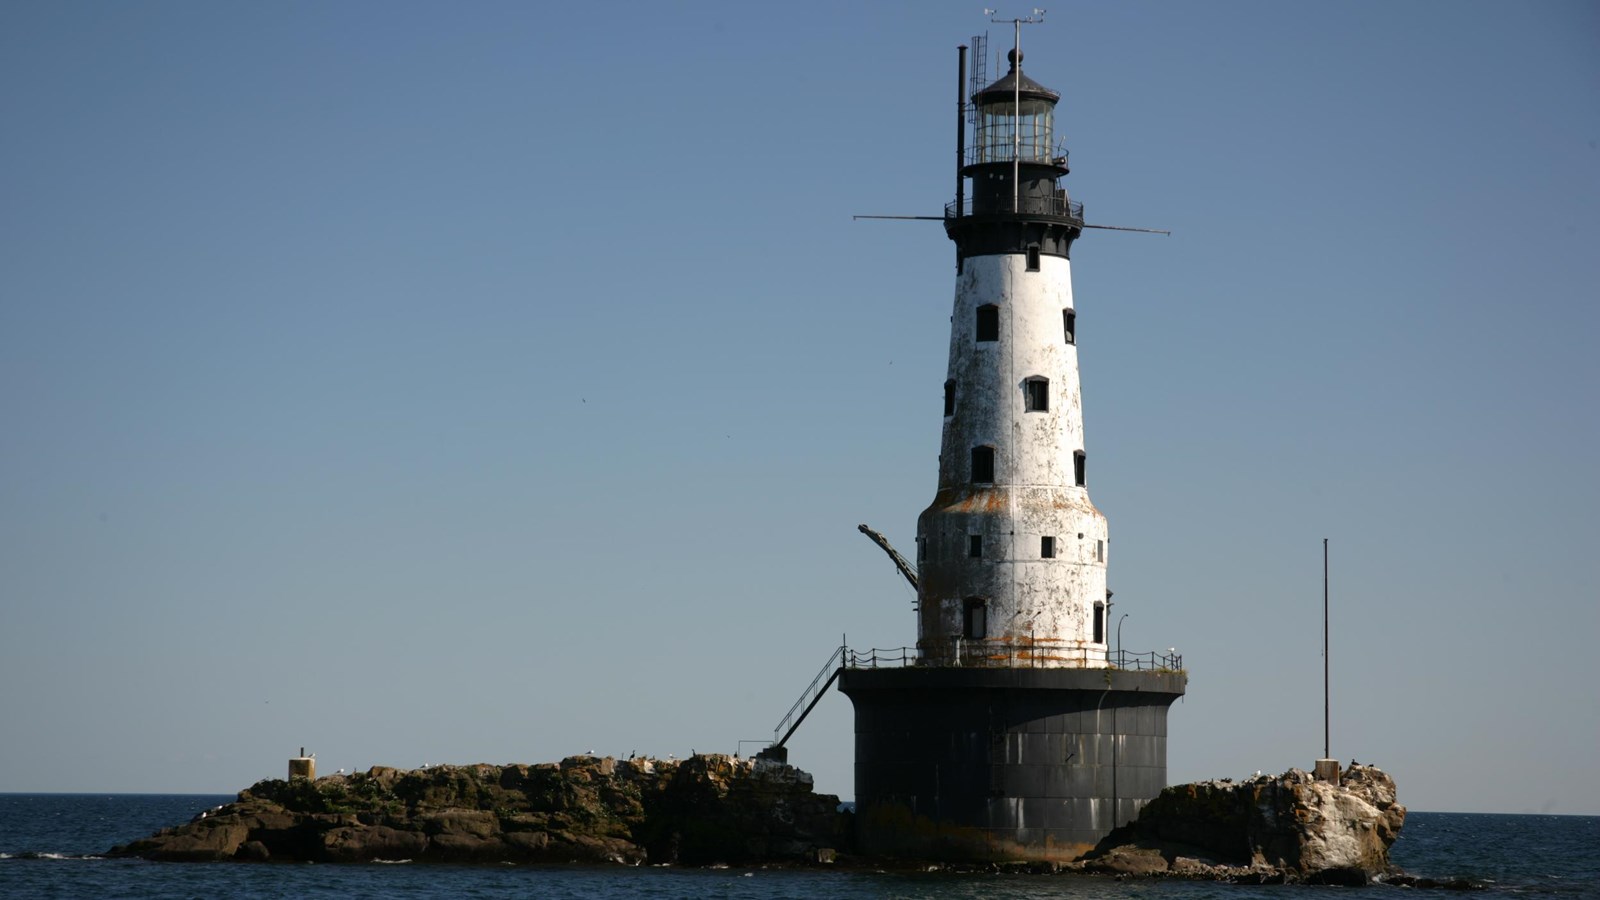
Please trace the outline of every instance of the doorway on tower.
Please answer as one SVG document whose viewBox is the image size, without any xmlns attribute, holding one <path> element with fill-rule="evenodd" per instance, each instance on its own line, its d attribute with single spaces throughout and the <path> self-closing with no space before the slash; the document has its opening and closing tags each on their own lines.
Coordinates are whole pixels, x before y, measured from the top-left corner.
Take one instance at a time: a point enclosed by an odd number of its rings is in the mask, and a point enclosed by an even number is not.
<svg viewBox="0 0 1600 900">
<path fill-rule="evenodd" d="M 968 598 L 964 605 L 963 628 L 963 637 L 967 639 L 983 639 L 987 637 L 986 620 L 986 601 L 981 598 Z"/>
</svg>

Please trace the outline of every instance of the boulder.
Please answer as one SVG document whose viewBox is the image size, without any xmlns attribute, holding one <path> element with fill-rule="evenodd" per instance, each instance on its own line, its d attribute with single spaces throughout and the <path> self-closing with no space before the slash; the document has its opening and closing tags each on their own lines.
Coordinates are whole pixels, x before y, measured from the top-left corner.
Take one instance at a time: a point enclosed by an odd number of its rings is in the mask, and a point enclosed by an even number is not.
<svg viewBox="0 0 1600 900">
<path fill-rule="evenodd" d="M 131 855 L 166 861 L 216 861 L 230 859 L 237 855 L 249 836 L 249 828 L 245 823 L 205 820 L 200 820 L 178 829 L 170 829 L 130 845 Z"/>
<path fill-rule="evenodd" d="M 1171 786 L 1144 806 L 1137 820 L 1112 832 L 1078 865 L 1085 871 L 1124 874 L 1157 874 L 1253 881 L 1276 880 L 1314 883 L 1363 884 L 1390 871 L 1388 852 L 1404 823 L 1405 808 L 1397 803 L 1394 781 L 1378 768 L 1353 763 L 1337 784 L 1319 781 L 1295 768 L 1280 776 L 1260 776 L 1237 783 L 1226 780 Z"/>
<path fill-rule="evenodd" d="M 323 835 L 321 859 L 333 862 L 355 862 L 381 860 L 390 861 L 413 859 L 423 855 L 429 844 L 427 836 L 417 831 L 398 829 L 382 825 L 335 828 Z"/>
</svg>

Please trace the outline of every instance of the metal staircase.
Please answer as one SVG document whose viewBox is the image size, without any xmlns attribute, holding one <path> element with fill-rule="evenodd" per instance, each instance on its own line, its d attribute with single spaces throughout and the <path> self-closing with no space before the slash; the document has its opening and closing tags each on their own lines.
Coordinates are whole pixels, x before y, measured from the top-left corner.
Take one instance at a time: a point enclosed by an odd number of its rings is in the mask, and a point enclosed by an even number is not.
<svg viewBox="0 0 1600 900">
<path fill-rule="evenodd" d="M 782 760 L 786 757 L 785 744 L 838 677 L 844 666 L 848 653 L 847 643 L 842 639 L 841 644 L 834 650 L 821 670 L 774 729 L 774 742 L 758 755 Z"/>
</svg>

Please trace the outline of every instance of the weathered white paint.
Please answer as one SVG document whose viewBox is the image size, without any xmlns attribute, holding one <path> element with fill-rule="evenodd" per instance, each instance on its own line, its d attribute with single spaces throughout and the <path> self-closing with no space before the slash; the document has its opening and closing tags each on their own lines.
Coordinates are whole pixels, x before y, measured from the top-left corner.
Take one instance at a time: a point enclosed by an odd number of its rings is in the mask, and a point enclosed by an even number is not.
<svg viewBox="0 0 1600 900">
<path fill-rule="evenodd" d="M 1105 666 L 1107 645 L 1093 640 L 1094 603 L 1106 601 L 1107 524 L 1075 477 L 1074 452 L 1085 449 L 1076 344 L 1067 344 L 1062 311 L 1074 308 L 1068 259 L 1043 256 L 1039 271 L 1026 271 L 1026 255 L 1008 254 L 968 258 L 958 278 L 952 320 L 948 378 L 955 384 L 955 412 L 944 421 L 938 495 L 919 520 L 919 647 L 933 663 L 1035 666 Z M 988 608 L 985 639 L 962 639 L 964 606 L 968 598 L 981 598 Z M 993 484 L 970 482 L 971 448 L 986 445 L 996 449 Z M 989 303 L 999 308 L 999 341 L 976 342 L 976 309 Z M 1049 410 L 1025 411 L 1027 379 L 1049 378 Z M 983 558 L 969 558 L 969 535 L 983 535 Z M 1042 536 L 1056 537 L 1056 557 L 1041 559 Z"/>
</svg>

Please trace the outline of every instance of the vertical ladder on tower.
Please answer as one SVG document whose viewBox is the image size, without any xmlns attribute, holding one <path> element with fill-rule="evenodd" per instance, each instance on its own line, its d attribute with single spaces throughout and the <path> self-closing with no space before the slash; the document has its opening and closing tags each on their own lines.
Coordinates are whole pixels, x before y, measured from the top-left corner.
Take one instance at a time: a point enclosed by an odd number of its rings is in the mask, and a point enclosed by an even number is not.
<svg viewBox="0 0 1600 900">
<path fill-rule="evenodd" d="M 973 136 L 973 142 L 977 141 L 979 118 L 977 106 L 971 102 L 971 97 L 988 85 L 988 34 L 984 33 L 971 36 L 971 54 L 972 64 L 970 72 L 967 96 L 965 103 L 968 122 Z M 969 158 L 968 162 L 976 161 Z"/>
<path fill-rule="evenodd" d="M 987 55 L 988 34 L 984 33 L 972 36 L 971 41 L 971 52 L 972 66 L 969 80 L 968 103 L 969 123 L 976 124 L 976 109 L 970 103 L 970 96 L 988 86 L 989 80 L 987 74 L 988 68 Z"/>
</svg>

